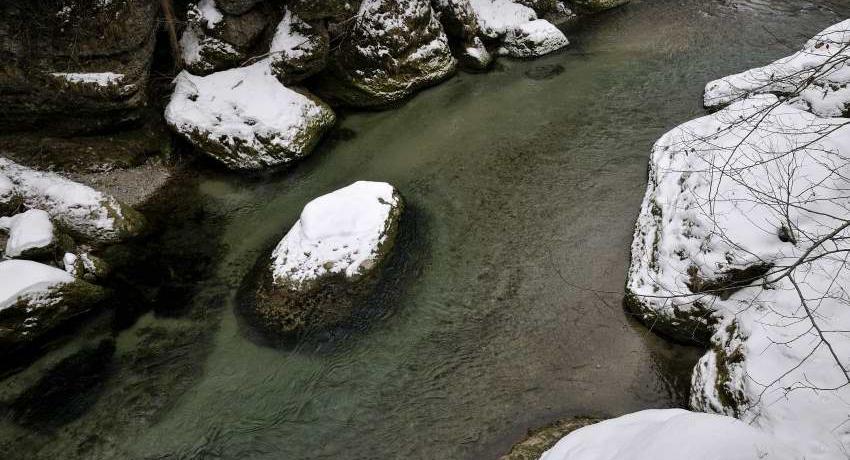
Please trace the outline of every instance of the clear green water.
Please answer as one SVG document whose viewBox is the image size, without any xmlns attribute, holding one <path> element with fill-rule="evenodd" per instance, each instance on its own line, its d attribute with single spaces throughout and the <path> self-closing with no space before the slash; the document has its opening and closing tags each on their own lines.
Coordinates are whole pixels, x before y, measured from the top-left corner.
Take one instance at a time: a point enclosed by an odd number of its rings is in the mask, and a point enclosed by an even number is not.
<svg viewBox="0 0 850 460">
<path fill-rule="evenodd" d="M 641 409 L 684 405 L 689 371 L 700 352 L 665 343 L 628 318 L 620 306 L 633 223 L 644 190 L 647 155 L 652 144 L 666 129 L 703 113 L 700 94 L 706 81 L 780 57 L 850 9 L 844 2 L 760 1 L 634 0 L 630 6 L 590 19 L 570 33 L 571 48 L 535 61 L 502 61 L 499 70 L 483 75 L 461 74 L 390 112 L 349 114 L 341 121 L 341 133 L 292 171 L 258 178 L 241 178 L 206 169 L 186 178 L 149 211 L 168 223 L 165 230 L 138 244 L 150 256 L 124 269 L 157 307 L 130 324 L 101 320 L 69 343 L 0 385 L 0 401 L 6 406 L 57 360 L 115 330 L 116 350 L 106 366 L 74 392 L 21 404 L 0 412 L 0 446 L 3 458 L 224 458 L 228 459 L 495 458 L 532 427 L 573 415 L 612 416 Z M 404 242 L 364 320 L 333 335 L 286 347 L 261 342 L 234 312 L 238 287 L 296 219 L 306 201 L 359 179 L 389 181 L 399 188 L 409 204 Z M 119 317 L 136 317 L 126 311 L 144 299 L 133 293 L 115 307 Z"/>
</svg>

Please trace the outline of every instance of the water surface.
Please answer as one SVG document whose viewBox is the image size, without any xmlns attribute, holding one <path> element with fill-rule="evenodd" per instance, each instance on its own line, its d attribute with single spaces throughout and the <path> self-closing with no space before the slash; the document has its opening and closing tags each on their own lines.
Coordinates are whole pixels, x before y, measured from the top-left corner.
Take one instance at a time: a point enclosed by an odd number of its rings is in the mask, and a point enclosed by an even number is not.
<svg viewBox="0 0 850 460">
<path fill-rule="evenodd" d="M 128 264 L 123 283 L 147 287 L 116 304 L 115 354 L 77 393 L 49 395 L 48 403 L 20 402 L 0 420 L 0 442 L 5 458 L 328 458 L 492 458 L 507 450 L 526 430 L 558 418 L 579 415 L 614 416 L 635 410 L 686 405 L 687 378 L 699 351 L 665 343 L 628 318 L 620 306 L 633 224 L 644 191 L 648 153 L 654 140 L 676 124 L 702 114 L 701 95 L 705 82 L 788 54 L 811 35 L 850 12 L 838 2 L 773 1 L 635 0 L 628 6 L 590 19 L 567 33 L 573 44 L 566 50 L 534 61 L 501 60 L 497 70 L 482 75 L 461 74 L 390 112 L 346 114 L 337 133 L 309 159 L 286 173 L 246 179 L 207 168 L 177 184 L 148 210 L 168 224 L 165 230 L 139 243 L 148 256 Z M 296 220 L 304 203 L 358 179 L 388 181 L 399 189 L 410 206 L 398 255 L 387 269 L 385 283 L 353 326 L 291 346 L 271 346 L 252 334 L 235 313 L 239 285 Z M 41 378 L 41 370 L 103 336 L 104 327 L 93 327 L 28 370 L 1 383 L 0 400 Z M 136 314 L 149 300 L 157 305 L 154 313 Z"/>
</svg>

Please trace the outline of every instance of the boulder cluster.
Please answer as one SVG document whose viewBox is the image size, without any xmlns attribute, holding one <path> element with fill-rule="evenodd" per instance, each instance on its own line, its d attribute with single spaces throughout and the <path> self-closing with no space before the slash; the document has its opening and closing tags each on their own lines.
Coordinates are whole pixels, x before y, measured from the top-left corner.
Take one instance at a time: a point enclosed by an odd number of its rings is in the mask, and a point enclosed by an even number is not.
<svg viewBox="0 0 850 460">
<path fill-rule="evenodd" d="M 64 0 L 47 2 L 1 2 L 0 17 L 0 97 L 6 115 L 0 121 L 0 147 L 29 152 L 45 165 L 85 171 L 138 165 L 167 148 L 166 124 L 198 150 L 233 170 L 255 170 L 285 164 L 307 155 L 336 120 L 331 107 L 381 108 L 398 104 L 422 88 L 441 82 L 459 69 L 486 71 L 498 55 L 529 59 L 568 46 L 568 40 L 555 25 L 576 16 L 620 5 L 628 0 L 343 0 Z M 162 123 L 161 106 L 167 102 L 172 58 L 183 71 L 174 82 L 173 96 Z"/>
<path fill-rule="evenodd" d="M 400 103 L 417 91 L 446 79 L 460 67 L 473 71 L 487 71 L 497 55 L 525 58 L 547 54 L 568 45 L 567 37 L 548 18 L 561 20 L 575 16 L 571 7 L 562 1 L 494 0 L 433 0 L 291 1 L 287 2 L 203 0 L 188 5 L 187 22 L 179 40 L 184 70 L 177 78 L 175 89 L 165 117 L 171 128 L 213 159 L 233 170 L 255 170 L 285 164 L 307 155 L 336 120 L 331 106 L 377 109 Z M 602 3 L 582 2 L 578 10 L 587 11 L 590 3 L 601 9 Z"/>
<path fill-rule="evenodd" d="M 102 193 L 53 173 L 39 172 L 0 157 L 0 282 L 0 357 L 9 358 L 40 344 L 72 319 L 90 311 L 105 297 L 106 291 L 95 284 L 107 274 L 108 266 L 93 253 L 98 247 L 123 241 L 139 234 L 145 226 L 143 218 L 133 209 Z"/>
</svg>

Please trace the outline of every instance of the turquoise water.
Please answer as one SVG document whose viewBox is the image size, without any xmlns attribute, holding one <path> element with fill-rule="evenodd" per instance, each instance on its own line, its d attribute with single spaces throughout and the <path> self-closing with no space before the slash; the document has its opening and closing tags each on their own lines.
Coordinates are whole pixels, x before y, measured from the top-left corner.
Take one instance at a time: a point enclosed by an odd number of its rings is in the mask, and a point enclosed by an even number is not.
<svg viewBox="0 0 850 460">
<path fill-rule="evenodd" d="M 781 57 L 850 9 L 836 2 L 647 0 L 592 18 L 567 33 L 573 44 L 566 50 L 534 61 L 504 61 L 488 75 L 461 74 L 390 112 L 345 114 L 336 133 L 309 159 L 288 172 L 244 179 L 200 165 L 146 210 L 164 227 L 132 249 L 147 256 L 127 264 L 124 285 L 137 287 L 115 304 L 116 318 L 95 320 L 79 337 L 0 385 L 0 401 L 12 401 L 58 360 L 109 335 L 115 336 L 115 351 L 108 363 L 74 392 L 46 398 L 51 404 L 36 411 L 37 402 L 19 402 L 0 420 L 0 444 L 5 458 L 435 458 L 495 458 L 530 429 L 558 418 L 579 415 L 612 416 L 641 409 L 684 405 L 690 369 L 700 352 L 663 342 L 626 316 L 620 305 L 634 220 L 644 191 L 647 157 L 653 141 L 674 125 L 704 113 L 700 95 L 706 81 Z M 392 182 L 409 204 L 400 245 L 377 293 L 352 325 L 293 345 L 268 344 L 242 323 L 235 310 L 239 287 L 297 218 L 302 206 L 314 197 L 361 179 Z M 149 302 L 156 305 L 152 312 L 138 314 Z"/>
</svg>

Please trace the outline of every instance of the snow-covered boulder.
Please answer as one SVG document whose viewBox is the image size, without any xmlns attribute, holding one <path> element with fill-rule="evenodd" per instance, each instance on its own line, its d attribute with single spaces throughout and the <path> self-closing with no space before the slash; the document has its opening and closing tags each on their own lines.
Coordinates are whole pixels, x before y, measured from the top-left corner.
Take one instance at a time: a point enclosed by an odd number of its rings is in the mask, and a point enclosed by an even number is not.
<svg viewBox="0 0 850 460">
<path fill-rule="evenodd" d="M 297 83 L 321 71 L 326 66 L 329 49 L 329 37 L 326 29 L 318 25 L 313 26 L 304 21 L 287 9 L 283 18 L 276 28 L 269 52 L 272 68 L 276 75 L 282 83 L 287 84 Z"/>
<path fill-rule="evenodd" d="M 213 72 L 238 66 L 248 58 L 247 52 L 267 26 L 268 16 L 258 8 L 237 16 L 231 15 L 221 11 L 215 0 L 202 0 L 190 5 L 187 14 L 187 25 L 180 39 L 181 52 L 185 68 L 196 75 L 206 75 Z"/>
<path fill-rule="evenodd" d="M 564 34 L 554 25 L 543 19 L 539 19 L 534 9 L 511 0 L 469 0 L 476 15 L 483 34 L 492 39 L 497 39 L 501 41 L 500 54 L 523 58 L 541 56 L 567 46 L 569 42 Z"/>
<path fill-rule="evenodd" d="M 323 97 L 330 101 L 357 107 L 380 107 L 400 102 L 422 88 L 441 82 L 456 71 L 456 61 L 450 51 L 447 38 L 428 0 L 364 0 L 351 27 L 350 33 L 333 52 L 329 72 L 325 73 L 317 91 Z"/>
<path fill-rule="evenodd" d="M 144 226 L 144 220 L 140 214 L 131 208 L 122 204 L 111 196 L 102 193 L 82 184 L 72 181 L 54 173 L 37 171 L 0 157 L 0 175 L 13 184 L 13 192 L 27 208 L 45 210 L 59 227 L 81 238 L 99 243 L 113 243 L 135 236 L 141 232 Z"/>
<path fill-rule="evenodd" d="M 254 170 L 286 164 L 309 154 L 321 138 L 322 134 L 335 123 L 335 115 L 327 105 L 312 96 L 287 88 L 278 81 L 271 69 L 267 58 L 252 65 L 216 73 L 205 77 L 193 75 L 185 71 L 178 75 L 174 92 L 164 115 L 171 128 L 185 137 L 203 152 L 231 169 Z"/>
<path fill-rule="evenodd" d="M 781 441 L 731 417 L 691 412 L 679 409 L 646 410 L 611 419 L 581 428 L 564 437 L 556 445 L 541 456 L 540 460 L 751 460 L 757 459 L 772 460 L 803 460 L 794 447 Z"/>
<path fill-rule="evenodd" d="M 386 260 L 395 242 L 403 205 L 400 195 L 389 183 L 359 181 L 313 200 L 305 206 L 299 219 L 274 249 L 257 296 L 256 315 L 273 330 L 285 334 L 293 334 L 334 324 L 347 319 L 354 307 L 353 300 L 359 292 L 368 288 L 378 267 Z"/>
<path fill-rule="evenodd" d="M 75 279 L 65 271 L 37 262 L 22 260 L 10 260 L 0 262 L 0 339 L 0 356 L 7 357 L 38 343 L 72 319 L 88 312 L 104 297 L 105 291 L 101 288 Z"/>
<path fill-rule="evenodd" d="M 846 20 L 824 30 L 808 41 L 801 50 L 792 55 L 778 60 L 766 66 L 757 68 L 709 82 L 706 86 L 704 96 L 704 105 L 709 108 L 719 107 L 752 94 L 775 94 L 790 98 L 791 103 L 821 116 L 846 116 L 850 110 L 850 66 L 847 62 L 850 57 L 850 20 Z"/>
<path fill-rule="evenodd" d="M 681 125 L 664 135 L 653 147 L 647 190 L 636 227 L 627 287 L 627 304 L 651 329 L 682 340 L 696 340 L 711 346 L 693 374 L 691 407 L 695 409 L 733 415 L 780 438 L 792 440 L 809 459 L 833 458 L 850 447 L 850 429 L 842 428 L 850 392 L 843 368 L 850 368 L 850 341 L 842 334 L 827 334 L 830 346 L 826 346 L 817 330 L 838 331 L 850 329 L 850 295 L 846 290 L 850 277 L 844 258 L 830 256 L 847 252 L 850 230 L 841 228 L 850 216 L 847 206 L 850 183 L 850 120 L 843 118 L 822 118 L 781 101 L 774 95 L 757 95 L 734 103 L 723 110 Z M 825 246 L 819 243 L 836 230 L 835 238 Z M 805 313 L 808 307 L 815 308 L 814 321 Z"/>
<path fill-rule="evenodd" d="M 55 240 L 54 233 L 54 227 L 47 212 L 40 210 L 31 209 L 23 213 L 8 217 L 0 217 L 0 230 L 8 231 L 9 237 L 5 249 L 5 258 L 23 258 L 27 259 L 38 258 L 48 255 L 52 252 Z"/>
</svg>

